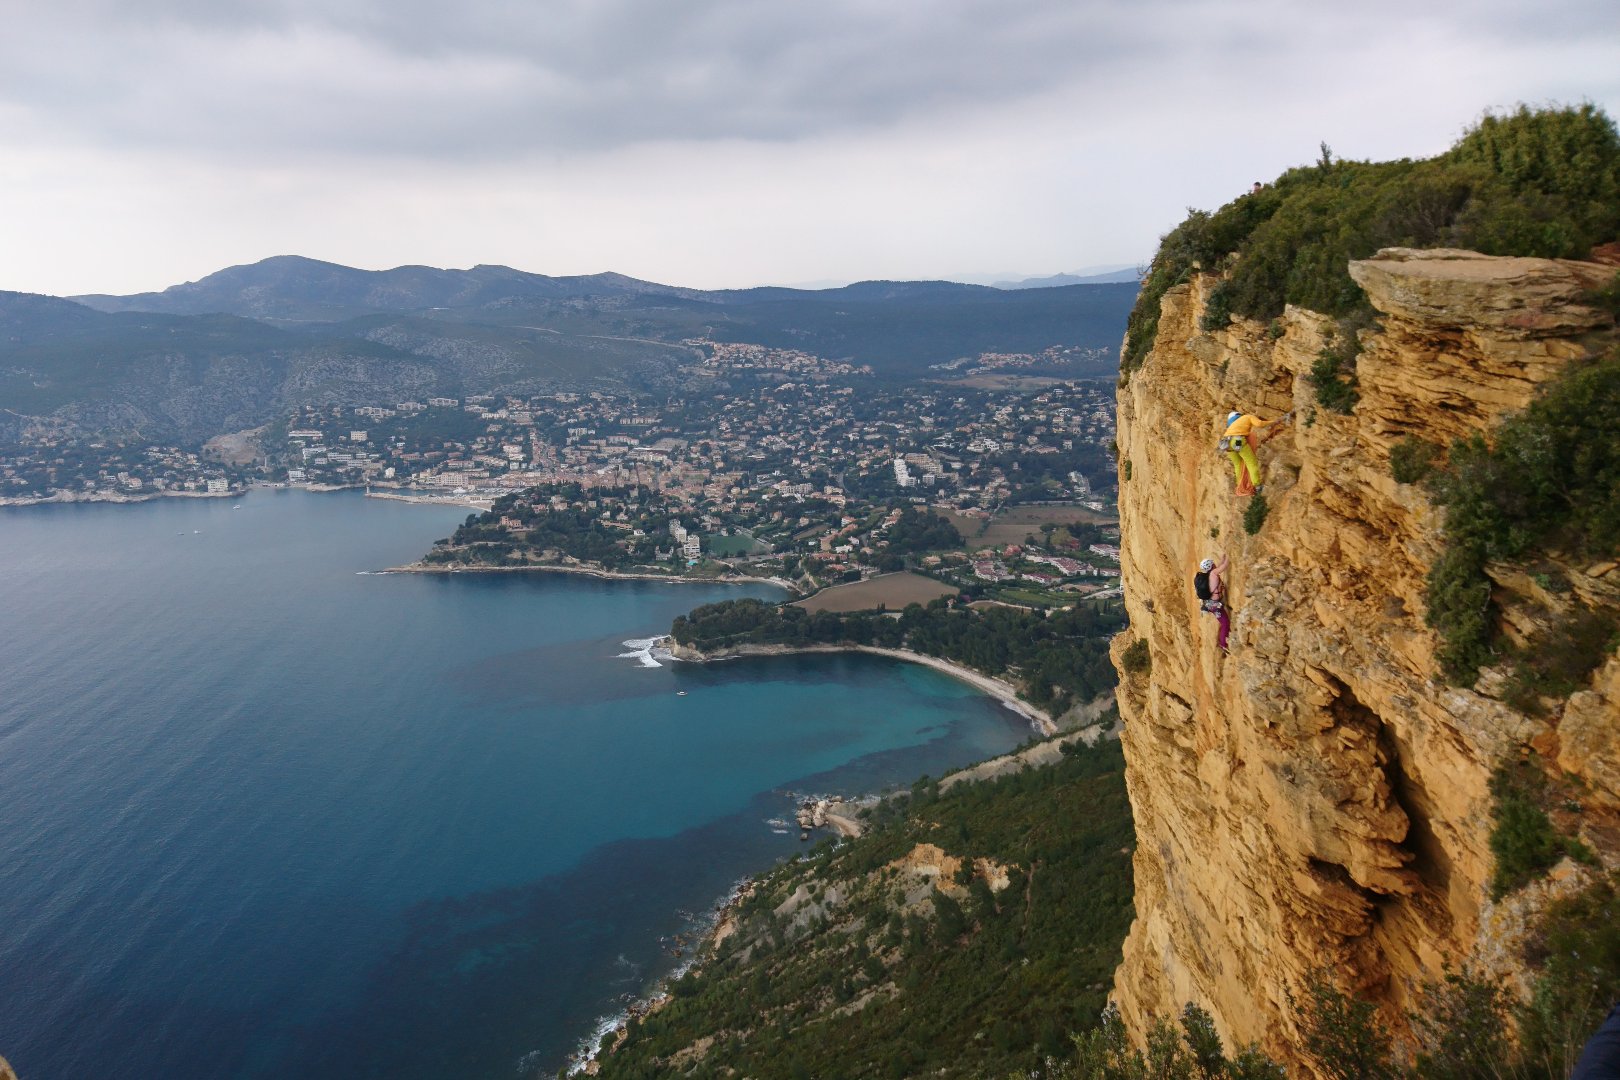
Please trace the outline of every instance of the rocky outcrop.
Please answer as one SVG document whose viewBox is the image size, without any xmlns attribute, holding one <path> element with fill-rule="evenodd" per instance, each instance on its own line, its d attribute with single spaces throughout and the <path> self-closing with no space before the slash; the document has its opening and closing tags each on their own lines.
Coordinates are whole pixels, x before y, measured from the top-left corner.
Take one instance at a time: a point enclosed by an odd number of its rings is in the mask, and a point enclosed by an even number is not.
<svg viewBox="0 0 1620 1080">
<path fill-rule="evenodd" d="M 1488 428 L 1529 402 L 1538 387 L 1590 350 L 1610 318 L 1582 305 L 1582 292 L 1611 278 L 1613 270 L 1587 263 L 1481 256 L 1466 252 L 1389 250 L 1350 269 L 1381 315 L 1378 328 L 1362 331 L 1358 403 L 1349 417 L 1318 408 L 1307 374 L 1337 327 L 1324 316 L 1292 308 L 1271 327 L 1240 319 L 1212 334 L 1198 329 L 1214 277 L 1204 276 L 1166 293 L 1155 347 L 1119 392 L 1123 580 L 1132 629 L 1116 643 L 1116 655 L 1138 638 L 1149 643 L 1150 674 L 1122 677 L 1119 700 L 1138 844 L 1134 856 L 1137 913 L 1116 978 L 1116 999 L 1134 1031 L 1194 1000 L 1206 1006 L 1229 1043 L 1257 1040 L 1286 1059 L 1298 1061 L 1288 995 L 1321 967 L 1381 1004 L 1396 1026 L 1419 986 L 1462 958 L 1490 958 L 1481 931 L 1491 870 L 1489 776 L 1495 764 L 1533 745 L 1590 785 L 1594 802 L 1620 803 L 1620 661 L 1613 660 L 1557 716 L 1533 720 L 1494 698 L 1491 671 L 1473 691 L 1446 686 L 1436 675 L 1436 636 L 1424 625 L 1424 578 L 1441 545 L 1441 518 L 1421 489 L 1392 479 L 1389 450 L 1408 433 L 1439 443 Z M 1230 409 L 1297 418 L 1260 449 L 1269 514 L 1257 536 L 1246 536 L 1228 462 L 1213 447 Z M 1230 656 L 1216 650 L 1214 618 L 1201 614 L 1190 584 L 1200 559 L 1225 549 L 1232 557 L 1229 593 L 1235 613 Z M 1620 571 L 1606 565 L 1570 568 L 1578 591 L 1620 598 Z M 1492 568 L 1507 607 L 1516 586 L 1508 568 Z"/>
</svg>

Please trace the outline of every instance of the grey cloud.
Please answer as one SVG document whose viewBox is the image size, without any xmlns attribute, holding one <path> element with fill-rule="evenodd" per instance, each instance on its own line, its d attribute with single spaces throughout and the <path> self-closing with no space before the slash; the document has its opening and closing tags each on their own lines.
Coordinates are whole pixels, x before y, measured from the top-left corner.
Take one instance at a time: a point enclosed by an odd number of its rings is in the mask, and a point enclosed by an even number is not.
<svg viewBox="0 0 1620 1080">
<path fill-rule="evenodd" d="M 0 43 L 0 104 L 34 120 L 35 130 L 107 145 L 170 147 L 258 159 L 314 153 L 484 160 L 607 149 L 649 141 L 792 140 L 885 126 L 971 107 L 991 107 L 1082 84 L 1094 98 L 1133 95 L 1145 80 L 1181 77 L 1201 63 L 1250 63 L 1268 48 L 1298 48 L 1301 36 L 1335 42 L 1401 16 L 1414 5 L 1376 0 L 1348 12 L 1321 13 L 1281 0 L 1217 3 L 1207 0 L 991 0 L 771 2 L 767 0 L 562 0 L 528 4 L 509 0 L 147 0 L 68 0 L 29 8 Z M 1522 10 L 1504 0 L 1424 6 L 1428 18 L 1454 18 L 1477 34 L 1525 34 Z"/>
<path fill-rule="evenodd" d="M 242 4 L 163 0 L 141 5 L 70 2 L 60 8 L 41 8 L 0 46 L 0 96 L 58 128 L 102 142 L 234 148 L 502 156 L 611 147 L 650 140 L 796 139 L 856 128 L 879 128 L 910 116 L 1014 100 L 1045 92 L 1118 55 L 1139 52 L 1156 33 L 1140 5 L 1049 0 L 1011 4 L 964 0 L 934 2 L 781 4 L 720 0 L 606 0 L 529 5 L 479 0 L 462 5 L 288 0 Z"/>
</svg>

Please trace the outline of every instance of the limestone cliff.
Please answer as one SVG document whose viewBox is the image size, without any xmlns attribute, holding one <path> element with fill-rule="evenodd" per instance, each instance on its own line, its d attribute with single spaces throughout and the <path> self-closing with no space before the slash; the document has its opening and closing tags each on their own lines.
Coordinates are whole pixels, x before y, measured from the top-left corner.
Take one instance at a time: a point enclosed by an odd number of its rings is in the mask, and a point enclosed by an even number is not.
<svg viewBox="0 0 1620 1080">
<path fill-rule="evenodd" d="M 1132 1030 L 1193 1000 L 1207 1006 L 1228 1043 L 1257 1040 L 1286 1059 L 1298 1060 L 1287 995 L 1325 965 L 1399 1021 L 1417 986 L 1463 958 L 1514 964 L 1500 938 L 1510 920 L 1488 902 L 1491 768 L 1530 746 L 1588 783 L 1593 808 L 1620 808 L 1620 660 L 1611 657 L 1586 689 L 1546 719 L 1532 719 L 1494 698 L 1492 671 L 1471 691 L 1447 686 L 1436 676 L 1436 635 L 1425 626 L 1424 578 L 1440 547 L 1442 518 L 1419 486 L 1395 483 L 1390 449 L 1408 433 L 1441 443 L 1491 427 L 1592 346 L 1610 317 L 1582 305 L 1581 293 L 1615 274 L 1597 264 L 1391 249 L 1350 268 L 1381 317 L 1363 336 L 1353 416 L 1318 408 L 1307 375 L 1334 326 L 1330 319 L 1292 307 L 1272 326 L 1239 319 L 1211 334 L 1198 328 L 1215 277 L 1203 275 L 1166 293 L 1155 345 L 1118 395 L 1122 572 L 1132 629 L 1114 648 L 1147 641 L 1151 673 L 1122 679 L 1119 704 L 1138 842 L 1134 857 L 1137 913 L 1116 978 L 1116 998 Z M 1269 515 L 1257 536 L 1246 536 L 1228 462 L 1213 447 L 1232 408 L 1297 418 L 1260 449 Z M 1190 583 L 1200 559 L 1224 549 L 1232 555 L 1229 594 L 1235 614 L 1229 656 L 1216 650 L 1214 618 L 1201 614 Z M 1612 563 L 1568 569 L 1577 593 L 1597 603 L 1620 603 L 1620 572 Z M 1523 574 L 1490 568 L 1507 611 L 1536 588 Z M 1618 844 L 1589 813 L 1587 839 L 1611 865 Z"/>
</svg>

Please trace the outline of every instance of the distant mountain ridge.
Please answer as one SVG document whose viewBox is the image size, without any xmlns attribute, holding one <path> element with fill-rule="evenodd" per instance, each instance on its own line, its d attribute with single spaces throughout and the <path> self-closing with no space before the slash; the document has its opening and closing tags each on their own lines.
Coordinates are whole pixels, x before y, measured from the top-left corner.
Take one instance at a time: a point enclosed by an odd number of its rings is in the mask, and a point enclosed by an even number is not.
<svg viewBox="0 0 1620 1080">
<path fill-rule="evenodd" d="M 1141 268 L 1132 266 L 1094 273 L 1077 272 L 997 281 L 992 286 L 999 289 L 1023 289 L 1061 287 L 1070 285 L 1095 284 L 1135 283 L 1141 277 Z"/>
<path fill-rule="evenodd" d="M 943 281 L 900 282 L 864 281 L 833 289 L 810 290 L 768 286 L 748 289 L 702 290 L 665 285 L 610 272 L 556 277 L 486 263 L 462 270 L 411 264 L 375 272 L 286 254 L 224 269 L 196 280 L 153 292 L 126 295 L 88 294 L 69 298 L 104 313 L 139 311 L 172 314 L 233 314 L 252 318 L 292 321 L 338 321 L 364 314 L 488 308 L 579 298 L 659 296 L 713 303 L 744 303 L 791 298 L 808 300 L 879 299 L 958 291 L 983 291 L 990 287 Z"/>
<path fill-rule="evenodd" d="M 653 294 L 683 296 L 696 293 L 611 273 L 555 278 L 498 265 L 478 265 L 464 271 L 409 264 L 382 271 L 370 271 L 288 254 L 232 267 L 161 291 L 127 295 L 90 294 L 70 298 L 102 312 L 141 311 L 181 314 L 231 313 L 257 318 L 303 321 L 336 321 L 362 314 L 476 307 L 505 300 L 545 300 L 584 296 Z"/>
<path fill-rule="evenodd" d="M 303 404 L 388 406 L 420 397 L 591 389 L 703 394 L 711 386 L 682 372 L 700 353 L 693 341 L 747 343 L 796 350 L 869 367 L 876 378 L 901 381 L 942 377 L 932 364 L 991 353 L 1036 355 L 1058 345 L 1083 358 L 1021 368 L 1021 372 L 1106 377 L 1116 370 L 1115 354 L 1138 289 L 1134 283 L 1014 290 L 942 281 L 865 281 L 825 291 L 773 287 L 697 291 L 611 273 L 556 278 L 489 264 L 460 270 L 414 265 L 372 272 L 297 256 L 277 256 L 156 292 L 62 298 L 0 291 L 0 444 L 41 423 L 76 436 L 110 434 L 190 442 L 261 423 Z"/>
</svg>

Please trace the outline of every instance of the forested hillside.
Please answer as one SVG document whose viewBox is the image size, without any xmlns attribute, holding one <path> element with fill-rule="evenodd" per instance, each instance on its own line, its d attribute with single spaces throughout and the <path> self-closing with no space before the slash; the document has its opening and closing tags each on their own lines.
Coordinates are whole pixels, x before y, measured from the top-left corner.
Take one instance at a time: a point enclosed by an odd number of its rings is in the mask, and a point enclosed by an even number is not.
<svg viewBox="0 0 1620 1080">
<path fill-rule="evenodd" d="M 857 841 L 833 846 L 830 842 L 764 876 L 739 906 L 714 958 L 673 984 L 667 1005 L 630 1025 L 624 1044 L 601 1060 L 607 1078 L 700 1077 L 1001 1077 L 1068 1050 L 1071 1035 L 1097 1024 L 1132 908 L 1129 865 L 1132 831 L 1117 742 L 1095 748 L 1079 747 L 1055 764 L 987 782 L 957 784 L 946 790 L 926 779 L 879 809 L 879 825 Z"/>
</svg>

